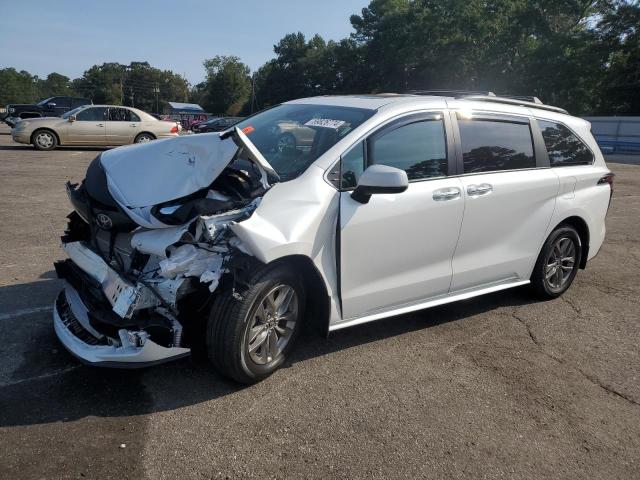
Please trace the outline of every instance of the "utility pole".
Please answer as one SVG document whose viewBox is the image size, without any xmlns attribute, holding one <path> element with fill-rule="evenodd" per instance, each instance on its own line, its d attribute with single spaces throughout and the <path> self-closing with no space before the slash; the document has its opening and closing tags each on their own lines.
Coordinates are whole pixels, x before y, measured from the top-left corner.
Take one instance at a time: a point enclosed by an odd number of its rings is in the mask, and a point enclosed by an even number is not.
<svg viewBox="0 0 640 480">
<path fill-rule="evenodd" d="M 255 102 L 255 87 L 256 73 L 254 72 L 252 76 L 252 80 L 251 105 L 251 114 L 255 113 L 254 112 Z"/>
<path fill-rule="evenodd" d="M 159 94 L 160 90 L 157 82 L 156 82 L 153 90 L 155 94 L 156 100 L 156 114 L 159 114 Z"/>
</svg>

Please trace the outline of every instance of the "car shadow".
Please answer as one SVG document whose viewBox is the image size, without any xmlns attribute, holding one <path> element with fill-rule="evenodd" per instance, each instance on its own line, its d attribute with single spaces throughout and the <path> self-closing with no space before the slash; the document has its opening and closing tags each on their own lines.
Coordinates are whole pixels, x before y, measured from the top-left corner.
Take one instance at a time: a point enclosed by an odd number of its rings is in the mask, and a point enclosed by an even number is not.
<svg viewBox="0 0 640 480">
<path fill-rule="evenodd" d="M 108 150 L 116 147 L 102 147 L 80 146 L 58 146 L 55 150 L 47 151 L 42 151 L 42 153 L 50 153 L 54 151 L 78 151 L 82 152 L 87 151 L 96 151 L 98 152 Z M 23 144 L 18 144 L 14 145 L 0 145 L 0 150 L 29 150 L 35 152 L 40 152 L 33 147 L 34 146 Z"/>
<path fill-rule="evenodd" d="M 72 421 L 89 416 L 116 417 L 146 414 L 177 409 L 229 395 L 247 387 L 228 380 L 217 373 L 204 359 L 188 358 L 144 369 L 126 370 L 97 368 L 83 365 L 65 351 L 55 336 L 51 323 L 51 308 L 43 311 L 14 318 L 5 318 L 0 323 L 0 344 L 18 345 L 17 351 L 0 351 L 0 362 L 4 365 L 19 364 L 9 374 L 9 381 L 0 382 L 0 427 Z M 318 334 L 315 328 L 306 328 L 298 341 L 298 346 L 284 367 L 293 368 L 309 359 L 360 346 L 487 312 L 500 307 L 525 305 L 534 302 L 527 290 L 518 288 L 452 304 L 387 319 L 335 332 L 326 338 Z M 51 305 L 61 282 L 56 280 L 45 280 L 40 282 L 0 287 L 0 304 L 5 304 L 8 298 L 28 296 L 43 305 Z"/>
</svg>

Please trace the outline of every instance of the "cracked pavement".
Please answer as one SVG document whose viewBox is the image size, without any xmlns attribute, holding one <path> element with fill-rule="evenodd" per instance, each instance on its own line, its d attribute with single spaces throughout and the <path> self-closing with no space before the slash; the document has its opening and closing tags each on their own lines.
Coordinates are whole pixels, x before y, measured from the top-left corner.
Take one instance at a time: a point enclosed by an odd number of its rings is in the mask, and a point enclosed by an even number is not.
<svg viewBox="0 0 640 480">
<path fill-rule="evenodd" d="M 603 248 L 562 299 L 536 302 L 524 287 L 338 332 L 327 339 L 305 332 L 289 365 L 261 384 L 244 388 L 222 379 L 206 364 L 189 359 L 140 371 L 98 370 L 78 364 L 57 342 L 50 322 L 51 306 L 60 284 L 52 270 L 52 262 L 62 257 L 58 241 L 69 209 L 63 187 L 65 180 L 80 181 L 89 162 L 101 149 L 64 149 L 45 154 L 12 142 L 5 127 L 0 127 L 0 263 L 3 274 L 0 288 L 0 478 L 355 478 L 640 479 L 640 156 L 609 165 L 617 175 L 614 198 L 607 219 L 608 234 Z"/>
</svg>

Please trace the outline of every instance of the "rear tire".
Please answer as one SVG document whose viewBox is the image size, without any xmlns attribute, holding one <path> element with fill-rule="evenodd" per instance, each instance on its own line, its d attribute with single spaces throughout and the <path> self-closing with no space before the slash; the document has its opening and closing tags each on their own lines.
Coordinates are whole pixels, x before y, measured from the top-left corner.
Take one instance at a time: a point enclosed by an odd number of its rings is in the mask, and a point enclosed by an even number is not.
<svg viewBox="0 0 640 480">
<path fill-rule="evenodd" d="M 49 151 L 55 149 L 58 143 L 56 135 L 50 130 L 45 130 L 41 129 L 34 132 L 31 137 L 32 143 L 37 150 L 45 151 Z"/>
<path fill-rule="evenodd" d="M 265 268 L 253 276 L 246 286 L 236 285 L 235 290 L 228 288 L 218 294 L 214 301 L 207 326 L 206 342 L 209 359 L 220 373 L 239 382 L 248 384 L 255 383 L 269 376 L 283 364 L 293 347 L 301 328 L 302 318 L 305 307 L 305 292 L 301 280 L 291 268 L 283 264 Z"/>
<path fill-rule="evenodd" d="M 134 143 L 147 143 L 151 141 L 155 140 L 155 138 L 152 134 L 146 133 L 141 133 L 135 138 Z"/>
<path fill-rule="evenodd" d="M 579 235 L 575 229 L 568 225 L 561 225 L 552 232 L 545 242 L 537 260 L 531 278 L 531 287 L 537 296 L 544 299 L 552 299 L 561 296 L 571 285 L 578 271 L 582 254 L 582 247 Z"/>
</svg>

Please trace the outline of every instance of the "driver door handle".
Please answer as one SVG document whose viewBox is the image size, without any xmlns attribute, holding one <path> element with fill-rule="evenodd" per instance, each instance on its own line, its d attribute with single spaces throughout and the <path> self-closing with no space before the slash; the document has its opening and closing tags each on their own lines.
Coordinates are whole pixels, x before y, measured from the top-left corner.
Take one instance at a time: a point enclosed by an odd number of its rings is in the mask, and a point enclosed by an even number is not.
<svg viewBox="0 0 640 480">
<path fill-rule="evenodd" d="M 97 127 L 103 127 L 105 126 L 101 123 L 96 124 Z"/>
<path fill-rule="evenodd" d="M 433 199 L 436 201 L 443 201 L 452 200 L 461 197 L 461 190 L 456 187 L 449 187 L 447 188 L 443 188 L 434 190 L 433 195 Z"/>
<path fill-rule="evenodd" d="M 467 193 L 472 196 L 477 196 L 489 194 L 493 191 L 493 185 L 486 183 L 476 185 L 474 184 L 467 186 Z"/>
</svg>

